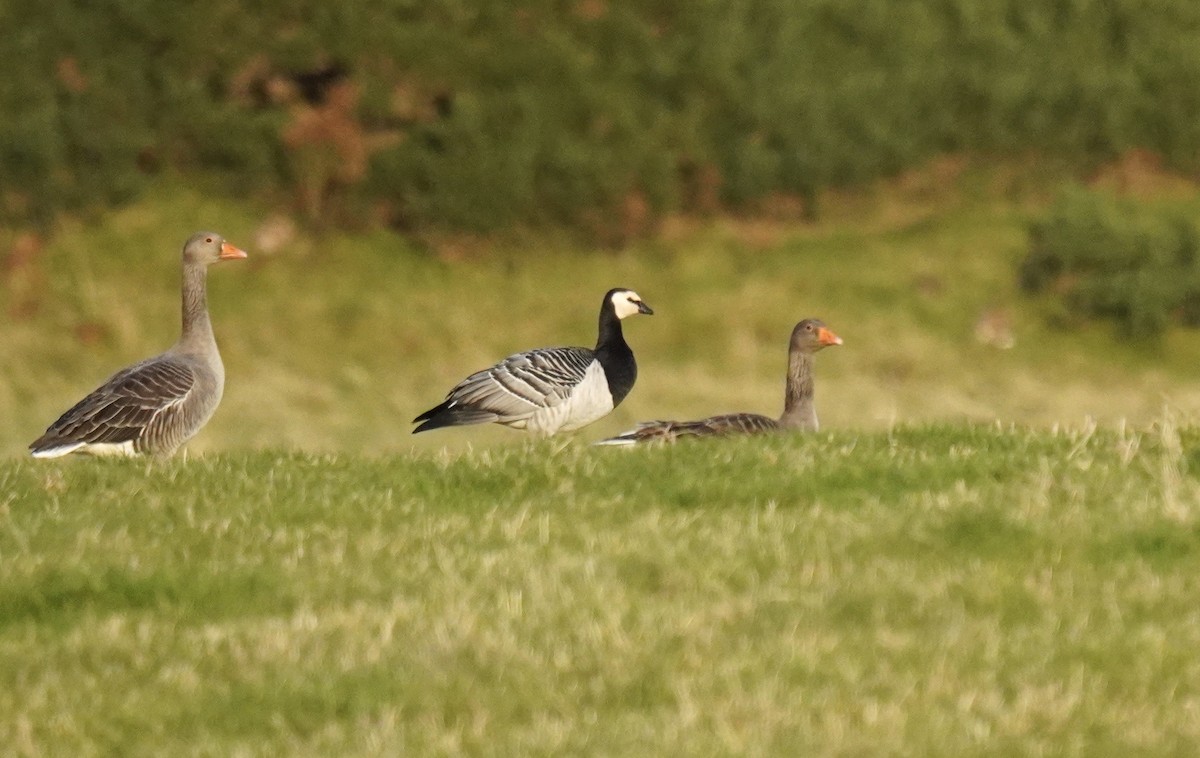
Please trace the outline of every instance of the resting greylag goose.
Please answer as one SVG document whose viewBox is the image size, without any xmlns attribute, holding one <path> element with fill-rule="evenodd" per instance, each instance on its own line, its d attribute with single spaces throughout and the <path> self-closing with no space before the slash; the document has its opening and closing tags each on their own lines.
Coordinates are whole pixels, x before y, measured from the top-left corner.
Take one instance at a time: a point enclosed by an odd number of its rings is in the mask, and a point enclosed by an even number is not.
<svg viewBox="0 0 1200 758">
<path fill-rule="evenodd" d="M 215 341 L 206 304 L 206 275 L 208 266 L 216 261 L 245 258 L 247 254 L 212 232 L 199 232 L 187 240 L 182 253 L 182 335 L 168 351 L 121 370 L 67 411 L 29 446 L 34 457 L 56 457 L 75 452 L 104 455 L 170 454 L 191 437 L 210 419 L 222 396 L 225 372 Z"/>
<path fill-rule="evenodd" d="M 635 429 L 597 443 L 603 445 L 627 445 L 656 441 L 672 442 L 684 436 L 707 437 L 733 435 L 748 435 L 783 430 L 817 431 L 819 425 L 814 405 L 814 380 L 812 371 L 815 353 L 826 346 L 842 344 L 842 340 L 817 319 L 806 319 L 794 326 L 789 345 L 789 364 L 786 383 L 784 411 L 779 420 L 752 413 L 739 413 L 715 416 L 695 421 L 653 421 L 640 424 Z"/>
<path fill-rule="evenodd" d="M 608 414 L 625 398 L 635 384 L 637 369 L 633 353 L 623 337 L 621 320 L 635 314 L 653 314 L 652 310 L 633 290 L 618 288 L 607 292 L 600 307 L 598 340 L 594 349 L 579 347 L 542 348 L 515 354 L 488 368 L 470 375 L 448 393 L 444 402 L 418 416 L 413 423 L 422 422 L 412 433 L 444 427 L 492 422 L 542 435 L 576 430 Z"/>
</svg>

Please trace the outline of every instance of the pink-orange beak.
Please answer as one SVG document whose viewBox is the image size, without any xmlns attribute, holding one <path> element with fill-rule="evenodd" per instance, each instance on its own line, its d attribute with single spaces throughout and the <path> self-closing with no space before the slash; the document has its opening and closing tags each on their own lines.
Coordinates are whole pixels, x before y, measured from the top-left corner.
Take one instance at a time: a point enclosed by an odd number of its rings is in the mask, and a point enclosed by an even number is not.
<svg viewBox="0 0 1200 758">
<path fill-rule="evenodd" d="M 843 340 L 829 329 L 821 326 L 818 331 L 818 341 L 822 346 L 843 345 Z"/>
<path fill-rule="evenodd" d="M 243 259 L 248 257 L 246 252 L 234 246 L 227 242 L 223 242 L 218 258 L 221 260 L 226 260 Z"/>
</svg>

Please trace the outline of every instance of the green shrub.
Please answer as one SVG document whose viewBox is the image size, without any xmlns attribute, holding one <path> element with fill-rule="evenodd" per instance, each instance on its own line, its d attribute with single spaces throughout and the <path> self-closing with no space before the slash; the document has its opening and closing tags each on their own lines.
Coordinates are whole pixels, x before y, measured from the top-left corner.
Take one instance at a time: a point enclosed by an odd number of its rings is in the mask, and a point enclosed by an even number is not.
<svg viewBox="0 0 1200 758">
<path fill-rule="evenodd" d="M 1060 298 L 1065 315 L 1074 318 L 1100 317 L 1114 319 L 1129 336 L 1156 335 L 1174 321 L 1190 326 L 1200 325 L 1200 234 L 1192 220 L 1179 212 L 1142 206 L 1081 189 L 1065 192 L 1046 218 L 1031 225 L 1029 253 L 1020 266 L 1020 282 L 1028 293 L 1048 291 Z"/>
<path fill-rule="evenodd" d="M 813 200 L 823 188 L 873 180 L 950 150 L 1002 154 L 1052 153 L 1083 167 L 1138 146 L 1156 152 L 1173 168 L 1200 170 L 1200 47 L 1200 4 L 1187 0 L 995 0 L 570 0 L 381 0 L 371 3 L 259 3 L 207 0 L 181 5 L 143 0 L 93 3 L 13 0 L 0 5 L 0 63 L 0 220 L 49 219 L 64 209 L 110 206 L 137 191 L 157 172 L 204 173 L 247 195 L 272 193 L 314 219 L 333 224 L 379 218 L 400 228 L 495 229 L 517 224 L 566 224 L 603 236 L 664 212 L 750 206 L 778 193 Z"/>
</svg>

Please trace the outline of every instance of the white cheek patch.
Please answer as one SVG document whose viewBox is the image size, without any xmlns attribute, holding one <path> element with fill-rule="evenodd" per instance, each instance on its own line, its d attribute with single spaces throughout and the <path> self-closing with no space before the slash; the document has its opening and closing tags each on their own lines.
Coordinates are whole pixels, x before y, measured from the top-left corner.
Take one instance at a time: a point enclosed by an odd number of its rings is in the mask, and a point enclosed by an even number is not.
<svg viewBox="0 0 1200 758">
<path fill-rule="evenodd" d="M 640 296 L 636 293 L 632 291 L 623 291 L 614 294 L 612 297 L 615 313 L 618 319 L 623 319 L 629 316 L 639 313 L 639 309 L 638 304 L 641 300 Z"/>
</svg>

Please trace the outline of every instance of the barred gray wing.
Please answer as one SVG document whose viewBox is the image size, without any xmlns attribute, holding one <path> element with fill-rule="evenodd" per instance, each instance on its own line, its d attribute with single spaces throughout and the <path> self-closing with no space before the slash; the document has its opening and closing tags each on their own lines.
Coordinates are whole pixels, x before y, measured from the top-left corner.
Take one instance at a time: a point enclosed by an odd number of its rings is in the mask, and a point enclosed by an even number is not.
<svg viewBox="0 0 1200 758">
<path fill-rule="evenodd" d="M 711 417 L 698 421 L 677 425 L 677 433 L 682 434 L 692 434 L 700 436 L 749 435 L 778 430 L 778 424 L 776 420 L 759 414 L 747 413 L 736 413 Z"/>
<path fill-rule="evenodd" d="M 532 350 L 510 356 L 494 366 L 469 376 L 451 391 L 447 397 L 454 404 L 483 409 L 505 418 L 532 413 L 535 409 L 555 406 L 563 402 L 584 378 L 588 367 L 596 359 L 592 350 L 580 347 L 562 347 Z"/>
<path fill-rule="evenodd" d="M 164 358 L 155 358 L 128 368 L 118 373 L 63 414 L 44 434 L 42 440 L 57 439 L 90 443 L 117 443 L 137 439 L 158 414 L 184 400 L 195 385 L 196 378 L 190 367 Z"/>
</svg>

